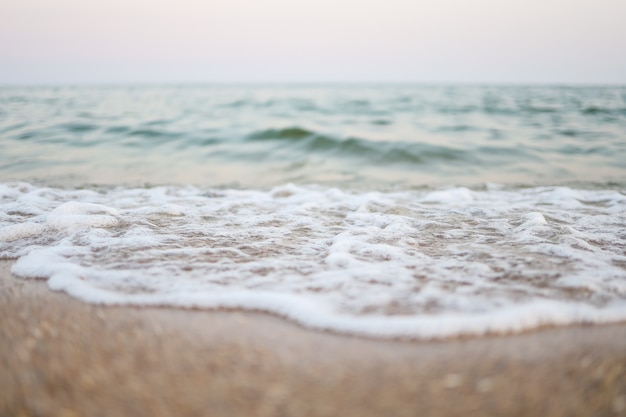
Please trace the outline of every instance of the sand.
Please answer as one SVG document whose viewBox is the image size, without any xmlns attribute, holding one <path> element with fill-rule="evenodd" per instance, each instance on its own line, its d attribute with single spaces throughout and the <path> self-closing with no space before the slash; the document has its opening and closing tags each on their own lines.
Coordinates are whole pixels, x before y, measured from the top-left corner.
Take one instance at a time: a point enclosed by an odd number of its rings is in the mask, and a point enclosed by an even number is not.
<svg viewBox="0 0 626 417">
<path fill-rule="evenodd" d="M 384 341 L 344 336 L 308 330 L 282 319 L 257 313 L 93 306 L 49 290 L 44 282 L 21 280 L 10 275 L 10 261 L 0 261 L 0 416 L 402 416 L 626 416 L 626 325 L 556 328 L 518 335 L 429 342 Z"/>
</svg>

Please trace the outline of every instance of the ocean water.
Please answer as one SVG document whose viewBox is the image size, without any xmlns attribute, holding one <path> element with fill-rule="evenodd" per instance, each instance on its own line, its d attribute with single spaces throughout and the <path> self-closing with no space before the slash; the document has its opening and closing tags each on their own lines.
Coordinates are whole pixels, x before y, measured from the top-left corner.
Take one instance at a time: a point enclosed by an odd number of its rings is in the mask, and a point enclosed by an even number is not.
<svg viewBox="0 0 626 417">
<path fill-rule="evenodd" d="M 0 259 L 17 259 L 12 271 L 20 278 L 46 279 L 50 288 L 93 303 L 205 308 L 238 308 L 268 312 L 316 329 L 376 337 L 429 338 L 515 332 L 553 325 L 626 321 L 626 87 L 421 86 L 411 85 L 204 85 L 196 86 L 54 87 L 0 88 Z"/>
</svg>

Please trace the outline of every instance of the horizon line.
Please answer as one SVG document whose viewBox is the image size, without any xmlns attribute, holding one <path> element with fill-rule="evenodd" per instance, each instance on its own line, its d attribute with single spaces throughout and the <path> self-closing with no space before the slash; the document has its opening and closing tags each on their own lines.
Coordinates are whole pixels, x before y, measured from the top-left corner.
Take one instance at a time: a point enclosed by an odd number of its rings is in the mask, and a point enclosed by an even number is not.
<svg viewBox="0 0 626 417">
<path fill-rule="evenodd" d="M 44 87 L 142 87 L 173 86 L 187 87 L 196 86 L 329 86 L 333 85 L 354 86 L 454 86 L 480 87 L 497 86 L 506 87 L 626 87 L 626 82 L 584 82 L 530 81 L 419 81 L 401 80 L 397 81 L 383 80 L 372 80 L 368 81 L 362 80 L 328 80 L 324 81 L 300 80 L 289 80 L 285 81 L 271 80 L 234 80 L 178 81 L 168 80 L 170 81 L 101 81 L 57 82 L 53 81 L 47 82 L 0 82 L 0 88 L 23 87 L 21 88 Z"/>
</svg>

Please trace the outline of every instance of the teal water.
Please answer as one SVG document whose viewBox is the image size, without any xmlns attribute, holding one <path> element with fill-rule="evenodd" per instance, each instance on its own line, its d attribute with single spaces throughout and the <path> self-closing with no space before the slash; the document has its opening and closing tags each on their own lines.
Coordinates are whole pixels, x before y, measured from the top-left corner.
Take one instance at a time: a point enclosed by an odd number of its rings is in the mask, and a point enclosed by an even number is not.
<svg viewBox="0 0 626 417">
<path fill-rule="evenodd" d="M 114 184 L 131 185 L 159 184 L 240 187 L 269 187 L 286 183 L 327 185 L 358 189 L 381 189 L 449 185 L 472 185 L 488 183 L 532 185 L 599 184 L 603 188 L 623 185 L 626 180 L 626 87 L 562 87 L 366 85 L 250 86 L 239 85 L 191 86 L 55 87 L 0 88 L 0 181 L 25 180 L 55 185 Z"/>
</svg>

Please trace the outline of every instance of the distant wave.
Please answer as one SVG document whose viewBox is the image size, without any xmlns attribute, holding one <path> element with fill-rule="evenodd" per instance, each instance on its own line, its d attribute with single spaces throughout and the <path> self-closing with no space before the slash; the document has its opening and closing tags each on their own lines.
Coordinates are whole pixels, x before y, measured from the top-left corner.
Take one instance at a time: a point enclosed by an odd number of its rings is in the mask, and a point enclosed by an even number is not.
<svg viewBox="0 0 626 417">
<path fill-rule="evenodd" d="M 247 136 L 248 141 L 283 141 L 295 149 L 308 152 L 331 152 L 335 155 L 347 157 L 355 157 L 366 158 L 374 162 L 422 164 L 434 161 L 444 161 L 466 160 L 471 157 L 467 151 L 447 146 L 438 146 L 429 144 L 399 141 L 375 141 L 354 137 L 342 138 L 323 134 L 296 126 L 280 129 L 268 129 L 255 132 Z"/>
<path fill-rule="evenodd" d="M 70 132 L 77 133 L 81 133 L 93 131 L 98 130 L 99 126 L 89 123 L 63 123 L 56 126 L 56 128 Z"/>
<path fill-rule="evenodd" d="M 610 108 L 594 106 L 588 106 L 590 107 L 585 107 L 581 109 L 580 113 L 587 115 L 622 115 L 626 116 L 626 108 Z"/>
</svg>

